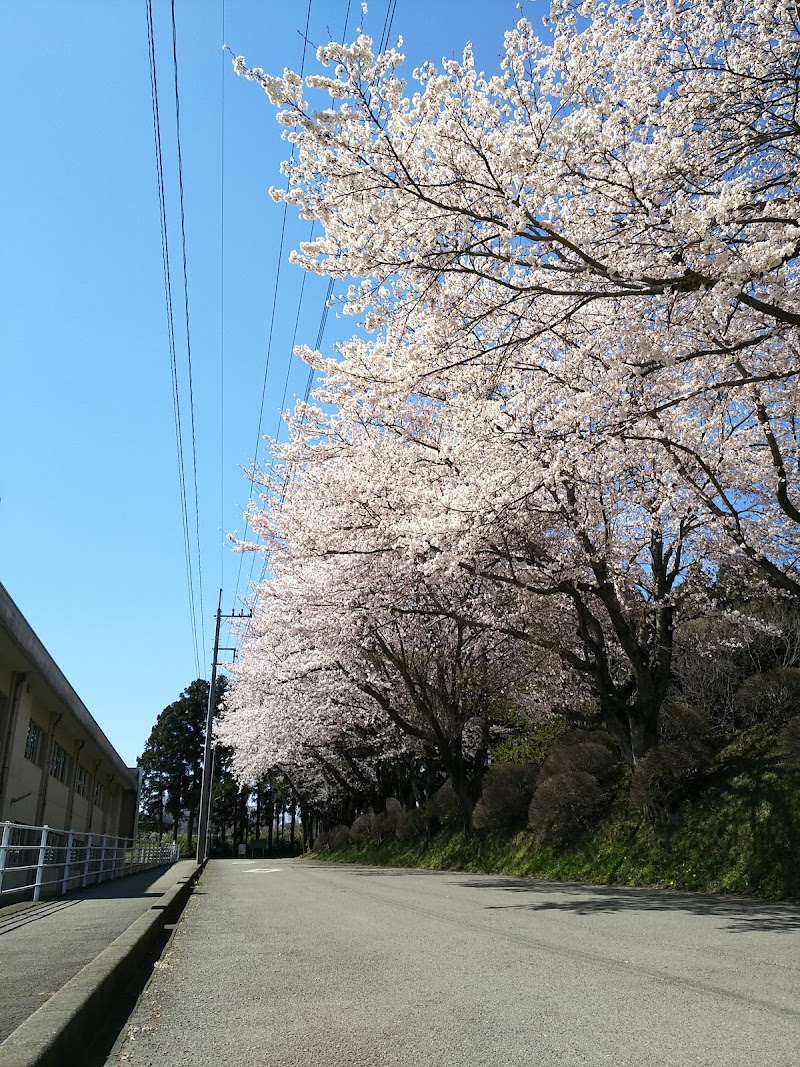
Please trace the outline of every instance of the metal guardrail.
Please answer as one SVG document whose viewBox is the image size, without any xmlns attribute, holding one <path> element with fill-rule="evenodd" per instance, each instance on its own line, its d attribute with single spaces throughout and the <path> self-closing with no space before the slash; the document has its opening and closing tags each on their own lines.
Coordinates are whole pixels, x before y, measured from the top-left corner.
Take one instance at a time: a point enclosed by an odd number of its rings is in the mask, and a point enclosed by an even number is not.
<svg viewBox="0 0 800 1067">
<path fill-rule="evenodd" d="M 32 899 L 37 902 L 45 889 L 48 895 L 63 894 L 70 889 L 86 886 L 175 861 L 179 858 L 179 846 L 173 843 L 166 844 L 140 839 L 114 837 L 107 835 L 58 830 L 45 826 L 31 826 L 8 821 L 2 824 L 2 837 L 0 841 L 0 898 L 7 894 L 15 894 L 23 898 L 32 891 Z"/>
</svg>

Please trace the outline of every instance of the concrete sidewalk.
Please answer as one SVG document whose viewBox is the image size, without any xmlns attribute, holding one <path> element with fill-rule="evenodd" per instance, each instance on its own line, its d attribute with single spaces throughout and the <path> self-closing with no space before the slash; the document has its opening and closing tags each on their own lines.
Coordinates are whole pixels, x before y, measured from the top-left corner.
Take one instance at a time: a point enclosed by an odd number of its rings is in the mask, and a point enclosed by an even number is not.
<svg viewBox="0 0 800 1067">
<path fill-rule="evenodd" d="M 188 860 L 115 880 L 42 902 L 13 905 L 0 910 L 0 1043 L 6 1039 L 80 972 L 172 890 L 191 877 L 198 869 L 194 861 Z M 4 1064 L 4 1047 L 0 1044 L 0 1064 Z"/>
</svg>

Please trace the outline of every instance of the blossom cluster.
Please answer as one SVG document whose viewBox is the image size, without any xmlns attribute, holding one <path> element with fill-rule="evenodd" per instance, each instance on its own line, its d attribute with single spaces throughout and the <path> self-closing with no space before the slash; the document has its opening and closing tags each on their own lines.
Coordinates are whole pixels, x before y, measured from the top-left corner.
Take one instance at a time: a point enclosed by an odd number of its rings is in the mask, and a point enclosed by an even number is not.
<svg viewBox="0 0 800 1067">
<path fill-rule="evenodd" d="M 264 630 L 245 650 L 224 728 L 246 771 L 318 753 L 342 775 L 342 751 L 368 776 L 387 752 L 410 761 L 455 751 L 469 722 L 493 724 L 512 706 L 531 716 L 575 706 L 594 708 L 634 764 L 656 741 L 659 710 L 673 683 L 673 645 L 681 624 L 713 609 L 708 590 L 721 574 L 744 573 L 788 597 L 800 596 L 798 458 L 798 330 L 797 52 L 800 41 L 795 5 L 776 0 L 703 0 L 685 5 L 609 2 L 555 4 L 543 40 L 525 18 L 506 34 L 502 69 L 492 77 L 476 70 L 469 46 L 459 61 L 423 64 L 405 81 L 398 50 L 377 54 L 369 37 L 319 49 L 320 74 L 259 77 L 295 150 L 284 166 L 288 187 L 272 194 L 318 222 L 320 235 L 294 252 L 293 261 L 345 284 L 341 310 L 357 317 L 363 329 L 331 355 L 302 350 L 322 378 L 313 404 L 299 405 L 251 519 L 269 546 L 272 578 L 259 590 Z M 269 477 L 283 478 L 280 510 Z"/>
</svg>

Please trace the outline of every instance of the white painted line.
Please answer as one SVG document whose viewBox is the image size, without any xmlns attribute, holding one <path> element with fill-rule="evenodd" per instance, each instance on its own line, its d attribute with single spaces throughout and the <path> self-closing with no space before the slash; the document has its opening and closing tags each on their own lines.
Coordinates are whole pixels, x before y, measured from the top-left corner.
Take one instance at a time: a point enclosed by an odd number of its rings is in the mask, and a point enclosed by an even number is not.
<svg viewBox="0 0 800 1067">
<path fill-rule="evenodd" d="M 283 869 L 265 868 L 254 868 L 248 870 L 242 873 L 279 873 Z"/>
</svg>

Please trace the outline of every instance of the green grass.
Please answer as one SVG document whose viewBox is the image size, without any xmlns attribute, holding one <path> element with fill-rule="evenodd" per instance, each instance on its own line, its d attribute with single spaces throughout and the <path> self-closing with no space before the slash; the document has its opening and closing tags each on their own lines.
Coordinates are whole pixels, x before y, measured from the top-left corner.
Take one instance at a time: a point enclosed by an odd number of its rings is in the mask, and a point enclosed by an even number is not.
<svg viewBox="0 0 800 1067">
<path fill-rule="evenodd" d="M 717 757 L 704 784 L 666 821 L 657 827 L 640 821 L 622 797 L 603 823 L 580 844 L 560 849 L 539 846 L 527 831 L 511 837 L 440 835 L 427 846 L 422 843 L 405 844 L 392 840 L 380 844 L 315 854 L 314 858 L 341 862 L 520 875 L 595 883 L 661 887 L 784 899 L 800 899 L 800 774 L 784 770 L 770 755 L 770 740 L 755 736 L 748 742 L 740 739 Z"/>
</svg>

